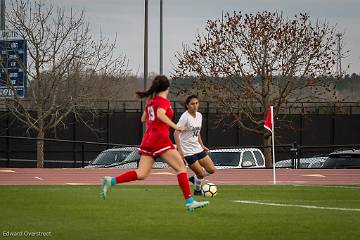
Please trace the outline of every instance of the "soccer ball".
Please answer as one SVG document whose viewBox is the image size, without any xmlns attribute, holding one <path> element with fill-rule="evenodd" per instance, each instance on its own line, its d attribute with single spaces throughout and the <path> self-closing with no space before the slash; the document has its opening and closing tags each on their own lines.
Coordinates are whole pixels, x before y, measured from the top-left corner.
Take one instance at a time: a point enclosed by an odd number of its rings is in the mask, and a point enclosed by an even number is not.
<svg viewBox="0 0 360 240">
<path fill-rule="evenodd" d="M 212 197 L 216 196 L 217 192 L 217 188 L 215 184 L 211 183 L 206 183 L 202 185 L 201 190 L 204 197 Z"/>
</svg>

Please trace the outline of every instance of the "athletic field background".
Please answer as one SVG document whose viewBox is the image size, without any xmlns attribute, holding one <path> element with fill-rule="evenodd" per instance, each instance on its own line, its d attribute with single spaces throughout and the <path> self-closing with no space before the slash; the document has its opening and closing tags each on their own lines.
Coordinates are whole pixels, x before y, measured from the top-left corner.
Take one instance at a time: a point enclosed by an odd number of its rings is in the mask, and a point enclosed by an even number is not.
<svg viewBox="0 0 360 240">
<path fill-rule="evenodd" d="M 0 239 L 117 239 L 122 240 L 173 239 L 196 240 L 207 239 L 285 239 L 332 239 L 341 240 L 360 239 L 360 186 L 238 186 L 218 186 L 218 195 L 210 200 L 210 206 L 191 213 L 186 211 L 181 193 L 178 186 L 129 185 L 115 186 L 106 200 L 100 199 L 100 186 L 48 186 L 0 186 Z"/>
</svg>

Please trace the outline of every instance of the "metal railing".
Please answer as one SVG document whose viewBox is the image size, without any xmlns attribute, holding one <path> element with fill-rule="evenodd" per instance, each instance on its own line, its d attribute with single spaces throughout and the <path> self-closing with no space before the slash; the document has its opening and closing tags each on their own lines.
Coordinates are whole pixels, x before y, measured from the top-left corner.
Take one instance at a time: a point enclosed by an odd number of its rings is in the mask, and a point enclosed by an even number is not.
<svg viewBox="0 0 360 240">
<path fill-rule="evenodd" d="M 2 145 L 0 152 L 0 167 L 9 167 L 13 166 L 18 167 L 36 167 L 36 142 L 39 140 L 43 140 L 45 145 L 44 150 L 45 159 L 44 161 L 45 167 L 83 167 L 103 150 L 114 147 L 125 147 L 130 145 L 111 143 L 81 141 L 77 141 L 43 138 L 45 139 L 39 139 L 30 137 L 0 136 L 0 146 Z M 49 146 L 50 142 L 54 145 Z"/>
<path fill-rule="evenodd" d="M 280 114 L 360 114 L 360 102 L 287 102 L 284 106 L 283 104 Z M 83 107 L 78 107 L 79 109 L 84 108 L 85 110 L 90 103 L 92 109 L 111 112 L 117 111 L 126 112 L 142 112 L 145 105 L 143 101 L 137 100 L 92 100 L 82 104 L 77 104 Z M 201 111 L 206 112 L 213 113 L 222 112 L 222 107 L 215 101 L 201 101 L 200 105 Z M 183 101 L 171 101 L 173 109 L 176 111 L 181 111 L 184 109 L 184 105 Z M 5 101 L 0 99 L 0 111 L 7 111 Z M 32 111 L 31 103 L 30 100 L 25 100 L 25 99 L 21 101 L 25 101 L 30 102 L 24 106 L 28 106 L 28 110 Z M 260 105 L 257 107 L 260 111 L 262 107 Z"/>
<path fill-rule="evenodd" d="M 116 147 L 135 147 L 130 145 L 112 143 L 79 141 L 75 141 L 56 139 L 47 139 L 49 138 L 40 139 L 28 137 L 0 136 L 0 167 L 36 167 L 36 140 L 43 140 L 45 143 L 45 156 L 44 167 L 83 167 L 96 157 L 100 152 L 106 149 Z M 360 149 L 360 144 L 336 145 L 304 146 L 293 144 L 287 144 L 283 145 L 275 145 L 276 161 L 286 160 L 291 161 L 286 167 L 297 168 L 306 168 L 313 158 L 326 157 L 330 153 L 338 150 L 349 149 Z M 250 146 L 236 146 L 216 147 L 216 149 L 221 149 L 258 148 L 264 153 L 271 150 L 271 146 L 261 146 L 254 145 Z"/>
</svg>

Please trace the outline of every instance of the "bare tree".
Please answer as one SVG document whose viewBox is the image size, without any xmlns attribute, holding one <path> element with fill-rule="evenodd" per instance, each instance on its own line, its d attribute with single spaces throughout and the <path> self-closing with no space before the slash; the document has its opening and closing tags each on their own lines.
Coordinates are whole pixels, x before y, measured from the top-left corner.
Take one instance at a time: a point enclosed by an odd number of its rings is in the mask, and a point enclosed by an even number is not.
<svg viewBox="0 0 360 240">
<path fill-rule="evenodd" d="M 113 100 L 117 101 L 120 100 L 122 101 L 127 100 L 137 100 L 136 93 L 137 89 L 141 89 L 141 79 L 139 79 L 135 76 L 132 75 L 120 76 L 97 74 L 92 77 L 91 81 L 94 87 L 88 91 L 95 99 L 102 100 L 108 100 L 106 101 Z M 80 78 L 81 83 L 84 85 L 88 84 L 89 79 L 84 77 Z"/>
<path fill-rule="evenodd" d="M 182 52 L 177 53 L 178 64 L 175 69 L 174 78 L 182 78 L 190 75 L 197 77 L 192 90 L 216 101 L 224 113 L 224 117 L 232 116 L 236 125 L 243 129 L 263 136 L 263 145 L 270 146 L 271 136 L 264 130 L 263 125 L 267 109 L 273 104 L 276 116 L 284 106 L 291 107 L 291 102 L 305 101 L 310 99 L 314 100 L 314 96 L 321 98 L 323 92 L 333 91 L 334 86 L 323 81 L 331 72 L 336 59 L 334 36 L 334 28 L 325 22 L 312 22 L 307 14 L 296 15 L 293 19 L 284 18 L 281 13 L 264 11 L 255 14 L 227 13 L 220 19 L 207 21 L 207 25 L 203 34 L 198 34 L 195 42 L 191 47 L 183 46 Z M 270 150 L 265 152 L 267 168 L 272 166 Z"/>
<path fill-rule="evenodd" d="M 116 40 L 110 41 L 101 37 L 97 41 L 90 31 L 89 25 L 83 12 L 76 13 L 71 9 L 67 11 L 62 8 L 56 7 L 49 2 L 25 0 L 11 1 L 11 8 L 8 13 L 9 28 L 18 32 L 27 42 L 28 63 L 24 71 L 27 75 L 29 86 L 26 98 L 22 99 L 15 94 L 14 97 L 6 99 L 7 106 L 16 117 L 30 129 L 36 130 L 37 136 L 37 167 L 43 167 L 44 161 L 44 143 L 43 139 L 47 131 L 61 124 L 69 113 L 73 112 L 77 115 L 77 110 L 81 105 L 89 107 L 89 102 L 92 98 L 90 90 L 95 86 L 91 80 L 98 72 L 104 75 L 110 74 L 116 76 L 120 76 L 126 74 L 127 61 L 125 56 L 114 56 Z M 80 77 L 88 79 L 88 84 L 77 81 Z"/>
</svg>

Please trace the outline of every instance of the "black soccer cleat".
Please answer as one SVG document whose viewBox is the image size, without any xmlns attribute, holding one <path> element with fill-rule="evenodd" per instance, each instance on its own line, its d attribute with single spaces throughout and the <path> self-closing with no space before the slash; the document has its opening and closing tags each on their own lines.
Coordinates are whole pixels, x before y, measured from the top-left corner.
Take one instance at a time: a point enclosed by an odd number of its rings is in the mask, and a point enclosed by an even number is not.
<svg viewBox="0 0 360 240">
<path fill-rule="evenodd" d="M 192 176 L 188 178 L 189 182 L 192 182 L 190 183 L 195 184 L 195 178 L 196 177 Z"/>
<path fill-rule="evenodd" d="M 194 190 L 193 195 L 196 196 L 202 196 L 203 195 L 201 190 Z"/>
</svg>

